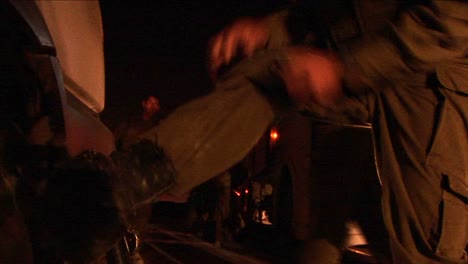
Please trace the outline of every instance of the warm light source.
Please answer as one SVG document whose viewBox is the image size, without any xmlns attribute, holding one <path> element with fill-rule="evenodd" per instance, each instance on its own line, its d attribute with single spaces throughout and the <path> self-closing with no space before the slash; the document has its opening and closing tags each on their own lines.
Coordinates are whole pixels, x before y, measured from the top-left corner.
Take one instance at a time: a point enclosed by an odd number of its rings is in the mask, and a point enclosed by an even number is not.
<svg viewBox="0 0 468 264">
<path fill-rule="evenodd" d="M 272 143 L 275 143 L 279 138 L 279 133 L 276 127 L 272 127 L 274 128 L 271 128 L 270 133 L 270 139 Z"/>
</svg>

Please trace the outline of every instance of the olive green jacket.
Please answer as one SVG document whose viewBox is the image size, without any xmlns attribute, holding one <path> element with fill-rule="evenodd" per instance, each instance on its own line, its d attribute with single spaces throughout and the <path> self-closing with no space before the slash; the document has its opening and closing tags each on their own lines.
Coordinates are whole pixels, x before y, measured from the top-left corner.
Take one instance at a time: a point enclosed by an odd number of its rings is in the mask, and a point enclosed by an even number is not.
<svg viewBox="0 0 468 264">
<path fill-rule="evenodd" d="M 349 1 L 348 7 L 341 1 L 342 11 L 331 0 L 321 6 L 313 3 L 294 12 L 292 20 L 305 16 L 312 16 L 314 21 L 309 27 L 325 40 L 318 44 L 335 50 L 342 59 L 345 67 L 345 92 L 347 96 L 338 106 L 328 107 L 311 104 L 304 107 L 311 116 L 332 122 L 349 124 L 368 123 L 372 126 L 377 169 L 382 188 L 382 214 L 388 234 L 393 263 L 467 263 L 467 255 L 463 252 L 468 242 L 468 29 L 468 1 L 376 1 Z M 438 234 L 433 242 L 424 226 L 428 218 L 439 219 Z M 437 209 L 422 211 L 436 204 L 426 205 L 426 201 L 440 201 L 443 212 L 434 213 Z M 424 179 L 416 186 L 411 177 Z M 318 13 L 315 8 L 322 8 Z"/>
</svg>

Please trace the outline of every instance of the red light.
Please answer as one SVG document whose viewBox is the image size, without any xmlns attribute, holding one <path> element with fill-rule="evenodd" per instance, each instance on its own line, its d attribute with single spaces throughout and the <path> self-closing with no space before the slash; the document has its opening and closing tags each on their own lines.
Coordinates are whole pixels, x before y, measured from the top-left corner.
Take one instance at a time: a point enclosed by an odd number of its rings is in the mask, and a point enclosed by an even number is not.
<svg viewBox="0 0 468 264">
<path fill-rule="evenodd" d="M 279 134 L 276 128 L 272 128 L 270 131 L 270 137 L 271 141 L 276 142 L 279 138 Z"/>
<path fill-rule="evenodd" d="M 244 192 L 247 194 L 249 193 L 249 190 L 247 189 L 246 188 Z"/>
<path fill-rule="evenodd" d="M 275 140 L 278 139 L 278 134 L 276 132 L 272 132 L 271 137 L 271 138 Z"/>
<path fill-rule="evenodd" d="M 234 191 L 234 192 L 237 196 L 241 196 L 241 193 L 237 191 Z"/>
</svg>

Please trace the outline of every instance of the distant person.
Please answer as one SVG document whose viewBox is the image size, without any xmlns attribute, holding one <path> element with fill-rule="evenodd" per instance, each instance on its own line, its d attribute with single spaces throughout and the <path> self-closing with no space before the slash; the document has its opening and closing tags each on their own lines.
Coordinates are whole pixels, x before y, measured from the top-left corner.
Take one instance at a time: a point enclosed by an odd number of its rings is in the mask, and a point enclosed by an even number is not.
<svg viewBox="0 0 468 264">
<path fill-rule="evenodd" d="M 148 121 L 150 120 L 157 121 L 155 118 L 160 109 L 160 106 L 159 99 L 154 96 L 150 96 L 145 99 L 141 102 L 143 109 L 143 117 L 142 115 L 143 120 Z"/>
<path fill-rule="evenodd" d="M 130 144 L 135 142 L 136 137 L 143 132 L 157 125 L 159 121 L 160 102 L 158 98 L 152 95 L 150 95 L 141 101 L 141 111 L 137 116 L 132 116 L 128 119 L 118 125 L 114 132 L 114 134 L 116 141 L 116 145 L 118 149 L 125 148 Z"/>
</svg>

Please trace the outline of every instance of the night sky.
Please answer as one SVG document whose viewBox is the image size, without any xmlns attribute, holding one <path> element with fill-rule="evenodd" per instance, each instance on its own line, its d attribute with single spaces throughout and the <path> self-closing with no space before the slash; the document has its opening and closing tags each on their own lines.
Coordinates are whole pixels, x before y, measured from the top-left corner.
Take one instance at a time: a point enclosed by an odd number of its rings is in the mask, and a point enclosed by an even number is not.
<svg viewBox="0 0 468 264">
<path fill-rule="evenodd" d="M 254 16 L 263 15 L 284 6 L 285 0 L 223 0 L 219 1 L 195 0 L 182 0 L 126 1 L 104 0 L 101 4 L 105 41 L 106 79 L 106 106 L 102 116 L 103 121 L 112 128 L 122 119 L 139 113 L 141 100 L 148 95 L 155 95 L 160 98 L 163 117 L 179 105 L 193 98 L 207 93 L 213 88 L 208 75 L 206 61 L 206 54 L 209 39 L 236 18 L 243 16 Z"/>
</svg>

